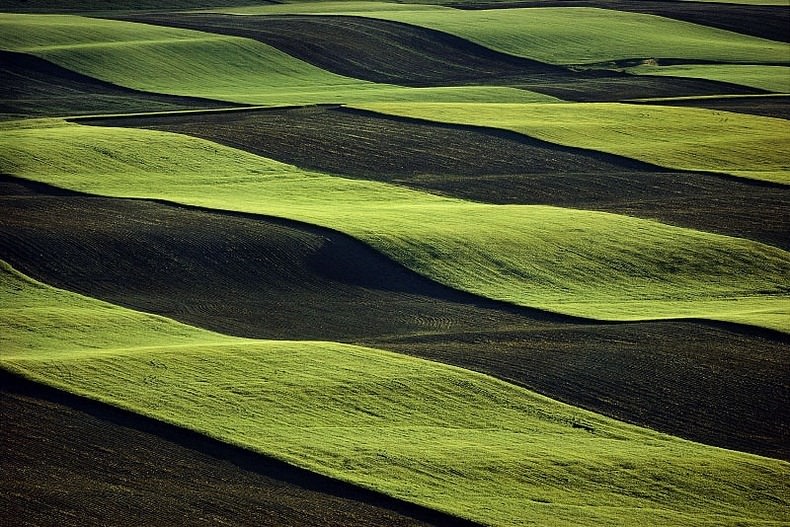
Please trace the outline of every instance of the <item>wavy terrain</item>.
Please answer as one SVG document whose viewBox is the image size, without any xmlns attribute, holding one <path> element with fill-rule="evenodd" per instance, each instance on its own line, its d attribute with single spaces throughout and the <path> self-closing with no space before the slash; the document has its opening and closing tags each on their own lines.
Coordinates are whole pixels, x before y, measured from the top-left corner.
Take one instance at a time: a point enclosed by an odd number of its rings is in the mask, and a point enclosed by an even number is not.
<svg viewBox="0 0 790 527">
<path fill-rule="evenodd" d="M 610 103 L 569 103 L 548 105 L 448 104 L 392 104 L 382 103 L 357 107 L 392 115 L 455 124 L 494 127 L 516 132 L 563 145 L 600 151 L 644 161 L 677 170 L 704 171 L 788 185 L 790 181 L 790 169 L 786 162 L 790 154 L 790 121 L 736 113 L 717 112 L 706 109 Z"/>
<path fill-rule="evenodd" d="M 614 214 L 536 205 L 490 205 L 437 196 L 379 182 L 355 180 L 313 173 L 201 139 L 159 131 L 96 127 L 46 121 L 26 128 L 11 127 L 0 138 L 0 171 L 66 188 L 109 196 L 157 198 L 184 204 L 278 216 L 321 225 L 352 235 L 416 272 L 457 289 L 516 304 L 602 320 L 637 320 L 671 318 L 702 318 L 749 324 L 787 332 L 787 280 L 790 253 L 766 245 Z"/>
<path fill-rule="evenodd" d="M 31 54 L 81 74 L 137 90 L 250 104 L 278 105 L 381 100 L 443 100 L 448 101 L 499 100 L 522 101 L 538 100 L 551 101 L 551 97 L 509 87 L 438 87 L 421 89 L 373 83 L 338 75 L 304 62 L 270 46 L 250 39 L 136 23 L 63 15 L 29 15 L 1 14 L 0 19 L 0 49 Z"/>
<path fill-rule="evenodd" d="M 662 1 L 656 0 L 424 0 L 427 4 L 364 1 L 124 0 L 9 0 L 0 10 L 43 14 L 0 14 L 0 467 L 0 523 L 22 527 L 126 525 L 596 526 L 784 526 L 790 522 L 790 123 L 790 32 L 790 8 L 779 0 Z"/>
<path fill-rule="evenodd" d="M 170 527 L 231 525 L 248 526 L 297 527 L 307 524 L 331 527 L 374 526 L 420 527 L 453 525 L 471 527 L 475 524 L 339 482 L 180 428 L 102 403 L 28 381 L 0 370 L 0 415 L 4 416 L 0 434 L 0 512 L 4 520 L 13 518 L 16 525 L 59 526 L 63 527 L 156 525 Z"/>
<path fill-rule="evenodd" d="M 388 182 L 470 200 L 504 204 L 540 204 L 605 211 L 658 220 L 665 223 L 752 239 L 790 250 L 790 188 L 755 185 L 744 181 L 689 172 L 674 172 L 637 161 L 593 151 L 569 148 L 504 131 L 411 120 L 345 108 L 323 106 L 216 114 L 155 116 L 81 120 L 80 123 L 103 126 L 137 127 L 188 134 L 305 168 L 344 176 Z"/>
<path fill-rule="evenodd" d="M 7 118 L 17 118 L 25 116 L 70 116 L 84 114 L 166 111 L 189 109 L 228 107 L 231 103 L 188 97 L 171 96 L 129 89 L 76 73 L 34 56 L 20 53 L 0 51 L 0 73 L 4 80 L 0 87 L 0 116 Z"/>
<path fill-rule="evenodd" d="M 448 289 L 409 272 L 352 239 L 333 232 L 293 222 L 168 206 L 151 202 L 89 197 L 10 178 L 2 179 L 0 207 L 6 212 L 0 220 L 0 257 L 43 282 L 135 309 L 155 313 L 219 332 L 257 338 L 336 340 L 371 344 L 488 373 L 576 405 L 665 432 L 714 445 L 788 458 L 788 367 L 783 341 L 751 334 L 743 328 L 686 323 L 596 324 L 508 306 Z"/>
<path fill-rule="evenodd" d="M 377 9 L 371 5 L 366 11 L 363 3 L 358 7 L 351 1 L 324 4 L 304 4 L 216 9 L 217 12 L 245 15 L 274 14 L 347 14 L 404 23 L 449 33 L 501 52 L 553 64 L 596 64 L 638 59 L 678 59 L 689 62 L 711 62 L 761 64 L 787 64 L 787 43 L 735 33 L 707 26 L 653 15 L 590 7 L 544 7 L 480 10 L 463 10 L 440 7 L 400 5 L 397 9 Z"/>
<path fill-rule="evenodd" d="M 702 79 L 662 78 L 636 76 L 614 71 L 576 71 L 498 52 L 453 35 L 412 25 L 361 17 L 337 16 L 241 16 L 213 14 L 176 14 L 172 15 L 135 15 L 126 19 L 143 22 L 255 39 L 280 49 L 295 57 L 337 74 L 376 82 L 412 86 L 493 85 L 513 86 L 567 100 L 582 101 L 613 101 L 627 99 L 700 95 L 757 93 L 762 90 Z"/>
<path fill-rule="evenodd" d="M 694 23 L 778 41 L 790 41 L 790 10 L 786 9 L 786 5 L 750 5 L 745 2 L 726 3 L 720 2 L 713 8 L 704 2 L 690 1 L 611 0 L 518 0 L 514 1 L 458 0 L 451 0 L 451 4 L 455 7 L 466 9 L 501 9 L 517 7 L 591 7 L 655 15 Z"/>
<path fill-rule="evenodd" d="M 53 385 L 206 434 L 345 481 L 377 489 L 395 497 L 487 524 L 518 525 L 528 520 L 562 525 L 629 525 L 636 521 L 659 525 L 755 522 L 780 526 L 787 518 L 786 493 L 789 463 L 700 445 L 624 424 L 574 408 L 481 374 L 370 348 L 326 342 L 248 340 L 219 335 L 83 297 L 36 282 L 3 264 L 0 281 L 4 305 L 13 296 L 16 306 L 3 309 L 3 367 Z M 65 337 L 69 340 L 56 349 L 51 344 Z M 655 471 L 660 470 L 662 484 L 656 486 Z M 760 484 L 759 495 L 746 490 Z"/>
</svg>

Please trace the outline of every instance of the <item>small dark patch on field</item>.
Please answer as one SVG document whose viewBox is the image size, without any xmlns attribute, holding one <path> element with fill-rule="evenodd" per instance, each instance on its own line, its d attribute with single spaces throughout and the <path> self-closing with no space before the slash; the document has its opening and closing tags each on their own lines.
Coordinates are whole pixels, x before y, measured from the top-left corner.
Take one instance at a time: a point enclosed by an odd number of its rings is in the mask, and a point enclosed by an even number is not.
<svg viewBox="0 0 790 527">
<path fill-rule="evenodd" d="M 0 116 L 7 118 L 53 116 L 68 116 L 98 113 L 114 113 L 181 110 L 186 109 L 232 107 L 236 104 L 197 98 L 156 94 L 129 89 L 73 72 L 40 58 L 30 55 L 0 50 Z"/>
<path fill-rule="evenodd" d="M 790 41 L 790 10 L 785 6 L 766 6 L 739 4 L 662 0 L 516 0 L 512 1 L 484 0 L 453 0 L 447 4 L 464 9 L 495 9 L 525 7 L 592 7 L 656 15 L 759 37 L 785 42 Z"/>
<path fill-rule="evenodd" d="M 335 107 L 312 107 L 214 114 L 157 116 L 81 121 L 86 124 L 147 128 L 189 134 L 303 167 L 363 179 L 374 179 L 465 199 L 502 204 L 543 204 L 614 212 L 712 232 L 748 238 L 790 249 L 790 188 L 717 175 L 673 171 L 613 155 L 552 144 L 507 131 L 430 123 Z"/>
<path fill-rule="evenodd" d="M 306 471 L 192 432 L 79 396 L 40 385 L 0 370 L 0 417 L 0 524 L 19 526 L 197 526 L 238 525 L 284 527 L 310 525 L 333 526 L 471 526 L 478 525 Z"/>
<path fill-rule="evenodd" d="M 177 207 L 148 201 L 101 198 L 51 192 L 46 185 L 30 185 L 22 180 L 3 177 L 0 194 L 0 257 L 26 274 L 50 284 L 135 309 L 161 314 L 197 326 L 248 337 L 329 340 L 366 344 L 449 363 L 490 374 L 584 408 L 700 442 L 788 459 L 790 384 L 786 337 L 772 332 L 724 324 L 680 322 L 613 324 L 584 321 L 494 302 L 448 289 L 407 271 L 362 244 L 339 233 L 284 220 Z"/>
<path fill-rule="evenodd" d="M 613 101 L 637 98 L 762 93 L 762 90 L 705 80 L 631 75 L 615 71 L 577 71 L 500 53 L 446 33 L 395 22 L 360 17 L 344 16 L 291 15 L 285 16 L 241 16 L 210 14 L 175 14 L 151 15 L 145 14 L 124 18 L 135 21 L 244 37 L 259 40 L 324 69 L 343 75 L 377 82 L 419 87 L 465 85 L 497 85 L 518 87 L 572 101 Z"/>
<path fill-rule="evenodd" d="M 772 117 L 786 119 L 790 119 L 790 96 L 768 96 L 764 97 L 741 97 L 705 99 L 694 99 L 688 100 L 684 99 L 667 101 L 651 101 L 644 104 L 694 107 Z"/>
</svg>

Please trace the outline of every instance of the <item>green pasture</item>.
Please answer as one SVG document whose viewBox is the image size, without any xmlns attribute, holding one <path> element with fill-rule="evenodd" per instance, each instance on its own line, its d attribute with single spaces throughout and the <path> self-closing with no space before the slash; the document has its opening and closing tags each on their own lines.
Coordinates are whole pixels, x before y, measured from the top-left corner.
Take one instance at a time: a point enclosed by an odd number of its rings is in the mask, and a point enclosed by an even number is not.
<svg viewBox="0 0 790 527">
<path fill-rule="evenodd" d="M 650 66 L 646 65 L 630 68 L 626 71 L 634 74 L 697 78 L 732 83 L 779 93 L 790 93 L 790 66 L 723 65 L 687 65 L 665 66 Z"/>
<path fill-rule="evenodd" d="M 413 270 L 452 287 L 526 306 L 605 320 L 632 320 L 687 317 L 732 321 L 789 331 L 790 322 L 790 253 L 758 243 L 613 214 L 540 206 L 482 204 L 441 197 L 388 184 L 308 173 L 294 167 L 203 140 L 164 132 L 115 128 L 101 128 L 46 120 L 4 124 L 0 134 L 0 171 L 70 189 L 110 196 L 159 198 L 187 204 L 273 215 L 314 223 L 343 231 L 365 242 Z"/>
<path fill-rule="evenodd" d="M 409 88 L 369 82 L 337 75 L 306 63 L 265 44 L 248 39 L 127 22 L 94 19 L 64 15 L 20 15 L 0 14 L 0 49 L 32 54 L 77 72 L 122 86 L 151 92 L 200 97 L 251 104 L 276 105 L 376 101 L 503 101 L 524 102 L 557 100 L 551 97 L 506 87 Z"/>
<path fill-rule="evenodd" d="M 506 129 L 562 145 L 591 149 L 627 157 L 674 169 L 714 172 L 790 185 L 790 122 L 782 119 L 696 108 L 660 107 L 614 103 L 564 103 L 551 105 L 449 104 L 371 104 L 358 107 L 386 114 L 450 123 L 491 127 Z"/>
<path fill-rule="evenodd" d="M 650 15 L 594 8 L 574 7 L 528 8 L 481 10 L 463 10 L 423 6 L 419 8 L 375 9 L 366 12 L 353 7 L 353 3 L 334 3 L 317 3 L 221 9 L 212 11 L 240 14 L 280 14 L 285 13 L 348 14 L 401 22 L 446 32 L 502 52 L 555 64 L 581 64 L 607 62 L 629 59 L 670 58 L 733 63 L 790 63 L 790 45 L 691 23 Z"/>
<path fill-rule="evenodd" d="M 790 489 L 790 465 L 785 462 L 704 446 L 641 429 L 571 407 L 481 374 L 369 348 L 325 342 L 259 341 L 223 336 L 158 317 L 121 308 L 37 283 L 3 264 L 0 268 L 0 366 L 25 376 L 175 424 L 326 474 L 414 502 L 492 525 L 550 524 L 555 525 L 780 525 L 790 520 L 787 498 Z"/>
</svg>

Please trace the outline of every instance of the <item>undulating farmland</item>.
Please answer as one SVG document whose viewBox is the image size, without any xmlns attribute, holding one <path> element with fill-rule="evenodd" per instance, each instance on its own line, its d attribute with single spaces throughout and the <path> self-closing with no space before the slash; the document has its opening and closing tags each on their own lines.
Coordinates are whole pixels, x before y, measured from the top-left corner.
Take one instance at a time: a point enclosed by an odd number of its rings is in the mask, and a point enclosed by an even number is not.
<svg viewBox="0 0 790 527">
<path fill-rule="evenodd" d="M 583 0 L 555 1 L 433 0 L 402 2 L 176 0 L 138 3 L 10 0 L 0 8 L 0 247 L 0 524 L 7 525 L 786 525 L 790 520 L 790 68 L 790 4 L 768 0 L 735 2 Z"/>
</svg>

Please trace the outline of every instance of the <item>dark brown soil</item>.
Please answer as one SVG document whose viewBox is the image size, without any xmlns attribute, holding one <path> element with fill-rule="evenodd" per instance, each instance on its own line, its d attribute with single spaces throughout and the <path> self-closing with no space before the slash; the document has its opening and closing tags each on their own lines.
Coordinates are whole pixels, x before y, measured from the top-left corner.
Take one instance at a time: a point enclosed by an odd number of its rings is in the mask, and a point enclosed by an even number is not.
<svg viewBox="0 0 790 527">
<path fill-rule="evenodd" d="M 345 235 L 288 221 L 175 207 L 146 201 L 96 198 L 54 192 L 48 187 L 7 178 L 3 181 L 0 222 L 0 257 L 23 272 L 48 283 L 128 307 L 162 314 L 195 325 L 238 335 L 295 339 L 323 339 L 368 344 L 482 371 L 576 405 L 665 432 L 706 443 L 789 459 L 790 376 L 786 337 L 746 327 L 686 322 L 626 324 L 592 323 L 509 306 L 450 290 L 414 275 Z"/>
<path fill-rule="evenodd" d="M 661 102 L 655 101 L 648 104 L 694 107 L 764 116 L 786 119 L 790 119 L 790 96 L 767 96 L 763 97 L 740 97 L 713 99 L 694 99 L 690 100 L 684 99 Z"/>
<path fill-rule="evenodd" d="M 242 16 L 207 14 L 167 14 L 163 15 L 135 15 L 126 19 L 143 22 L 252 38 L 274 46 L 296 57 L 330 71 L 352 77 L 378 82 L 409 86 L 500 85 L 514 86 L 574 101 L 610 101 L 639 98 L 759 93 L 763 91 L 735 85 L 703 80 L 665 77 L 637 76 L 611 71 L 577 71 L 503 54 L 445 33 L 400 23 L 367 18 L 342 16 Z"/>
<path fill-rule="evenodd" d="M 592 7 L 656 15 L 779 41 L 790 42 L 790 11 L 784 6 L 768 6 L 722 3 L 714 3 L 673 0 L 516 0 L 512 1 L 486 0 L 452 0 L 449 4 L 459 8 L 474 9 L 488 9 L 522 7 Z"/>
<path fill-rule="evenodd" d="M 276 1 L 260 0 L 3 0 L 2 9 L 6 12 L 59 13 L 109 11 L 168 10 L 184 10 L 211 7 L 255 5 L 281 3 Z"/>
<path fill-rule="evenodd" d="M 0 418 L 0 526 L 70 527 L 101 526 L 214 526 L 218 525 L 283 527 L 311 525 L 349 527 L 476 525 L 327 478 L 215 440 L 85 398 L 38 385 L 0 371 Z"/>
<path fill-rule="evenodd" d="M 55 116 L 68 116 L 88 114 L 183 110 L 183 109 L 231 107 L 235 104 L 197 98 L 163 95 L 132 90 L 76 73 L 31 55 L 0 50 L 0 118 Z"/>
<path fill-rule="evenodd" d="M 211 114 L 92 120 L 83 123 L 110 126 L 140 127 L 189 134 L 311 169 L 366 179 L 375 179 L 471 200 L 505 204 L 545 204 L 620 213 L 723 234 L 745 237 L 790 250 L 790 187 L 763 185 L 732 177 L 670 171 L 644 163 L 602 153 L 558 146 L 517 134 L 490 129 L 437 124 L 389 117 L 337 107 L 311 107 L 305 108 Z"/>
</svg>

